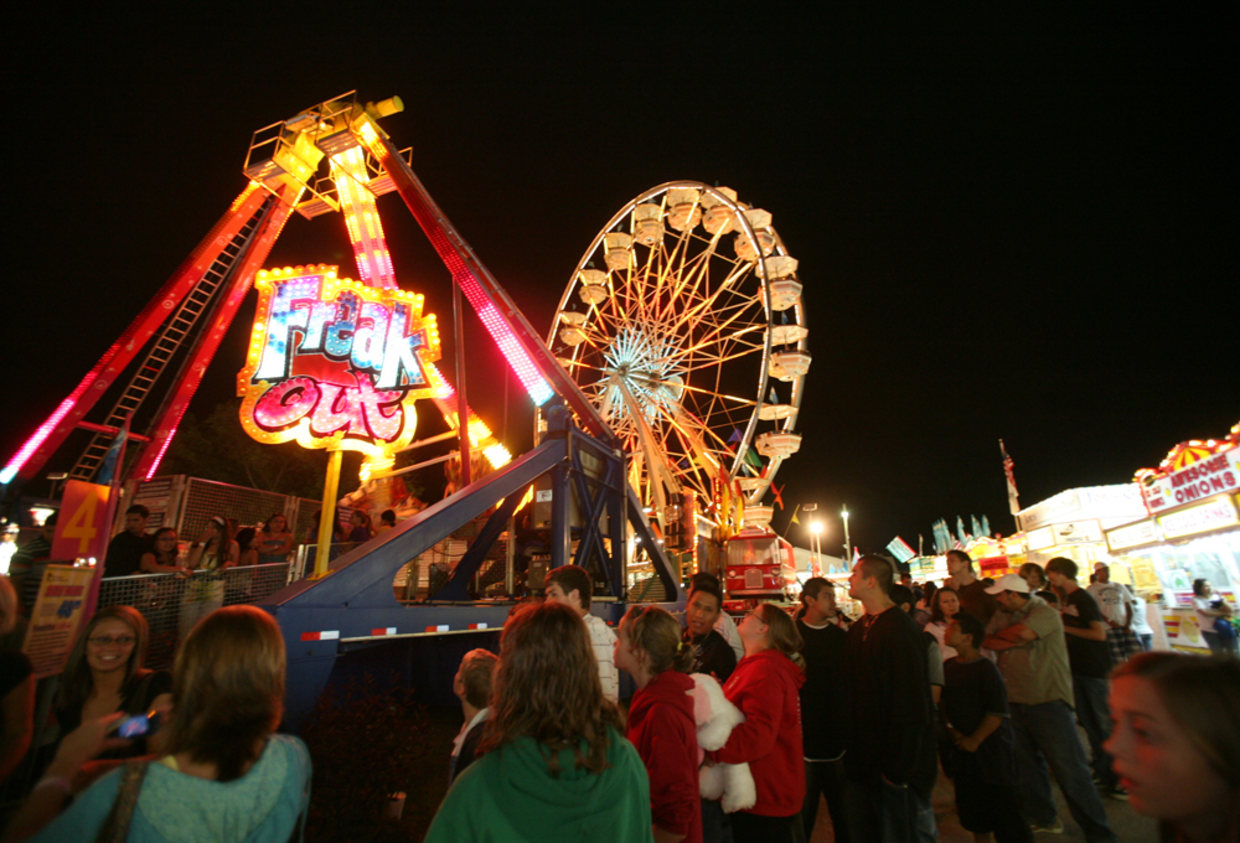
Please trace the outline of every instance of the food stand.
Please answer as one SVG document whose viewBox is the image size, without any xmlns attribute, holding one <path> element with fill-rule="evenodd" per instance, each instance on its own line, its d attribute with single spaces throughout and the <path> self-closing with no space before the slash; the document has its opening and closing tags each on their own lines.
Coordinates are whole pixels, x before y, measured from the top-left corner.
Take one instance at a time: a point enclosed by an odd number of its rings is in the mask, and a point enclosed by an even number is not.
<svg viewBox="0 0 1240 843">
<path fill-rule="evenodd" d="M 1163 619 L 1172 648 L 1199 652 L 1207 649 L 1199 629 L 1193 602 L 1193 581 L 1206 578 L 1216 593 L 1235 608 L 1240 590 L 1240 446 L 1240 423 L 1234 425 L 1226 439 L 1193 440 L 1177 444 L 1156 469 L 1141 469 L 1134 476 L 1146 509 L 1142 517 L 1104 531 L 1108 553 L 1129 563 L 1137 590 L 1163 593 Z"/>
<path fill-rule="evenodd" d="M 1070 558 L 1078 564 L 1084 585 L 1097 562 L 1115 563 L 1106 546 L 1105 531 L 1109 528 L 1128 523 L 1146 516 L 1146 508 L 1136 483 L 1126 483 L 1068 489 L 1022 510 L 1019 516 L 1027 544 L 1027 559 L 1044 567 L 1049 560 L 1056 557 Z M 1117 571 L 1112 574 L 1119 582 L 1128 581 L 1123 571 Z"/>
</svg>

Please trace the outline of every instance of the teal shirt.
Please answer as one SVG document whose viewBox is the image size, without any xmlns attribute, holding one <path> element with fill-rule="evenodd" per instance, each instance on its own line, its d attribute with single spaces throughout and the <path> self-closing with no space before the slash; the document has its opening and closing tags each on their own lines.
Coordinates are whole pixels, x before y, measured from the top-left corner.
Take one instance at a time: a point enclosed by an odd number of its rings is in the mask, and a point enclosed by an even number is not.
<svg viewBox="0 0 1240 843">
<path fill-rule="evenodd" d="M 606 758 L 609 767 L 594 775 L 574 766 L 573 754 L 565 749 L 559 754 L 560 777 L 552 778 L 539 745 L 532 738 L 522 737 L 481 757 L 460 775 L 447 794 L 425 839 L 426 843 L 468 841 L 539 841 L 649 841 L 653 840 L 647 771 L 633 745 L 612 729 Z"/>
<path fill-rule="evenodd" d="M 148 766 L 126 839 L 132 843 L 235 841 L 284 843 L 294 836 L 300 840 L 299 823 L 309 804 L 311 762 L 306 746 L 296 737 L 272 734 L 261 756 L 242 777 L 225 783 L 195 778 L 154 762 Z M 70 807 L 32 839 L 39 841 L 95 840 L 118 794 L 121 770 L 107 774 L 77 798 Z"/>
</svg>

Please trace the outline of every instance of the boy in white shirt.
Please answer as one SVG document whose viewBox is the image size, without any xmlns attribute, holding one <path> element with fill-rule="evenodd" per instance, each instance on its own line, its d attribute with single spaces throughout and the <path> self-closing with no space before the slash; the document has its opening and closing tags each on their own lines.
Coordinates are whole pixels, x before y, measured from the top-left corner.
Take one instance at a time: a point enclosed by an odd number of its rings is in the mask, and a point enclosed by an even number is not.
<svg viewBox="0 0 1240 843">
<path fill-rule="evenodd" d="M 592 594 L 592 584 L 590 576 L 583 568 L 573 565 L 566 565 L 550 570 L 546 576 L 545 596 L 547 600 L 565 604 L 578 611 L 586 625 L 599 668 L 600 680 L 605 698 L 614 702 L 618 701 L 619 676 L 614 663 L 614 650 L 616 635 L 600 617 L 591 614 L 589 610 Z"/>
</svg>

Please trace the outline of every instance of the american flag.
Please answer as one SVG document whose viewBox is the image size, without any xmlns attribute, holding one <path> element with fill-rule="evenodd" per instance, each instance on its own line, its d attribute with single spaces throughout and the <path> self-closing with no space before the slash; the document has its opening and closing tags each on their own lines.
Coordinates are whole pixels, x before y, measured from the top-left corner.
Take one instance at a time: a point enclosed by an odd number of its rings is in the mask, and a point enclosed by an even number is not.
<svg viewBox="0 0 1240 843">
<path fill-rule="evenodd" d="M 1014 476 L 1014 462 L 1007 452 L 1002 438 L 998 440 L 1002 456 L 1004 472 L 1006 477 L 1010 513 L 1013 515 L 1018 515 L 1020 511 L 1017 488 Z"/>
</svg>

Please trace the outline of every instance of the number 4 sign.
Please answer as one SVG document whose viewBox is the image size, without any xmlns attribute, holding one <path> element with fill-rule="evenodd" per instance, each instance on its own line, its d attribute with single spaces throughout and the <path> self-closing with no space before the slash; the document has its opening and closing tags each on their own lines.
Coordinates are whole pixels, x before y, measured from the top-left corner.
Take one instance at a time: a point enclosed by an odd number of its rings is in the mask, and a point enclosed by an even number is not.
<svg viewBox="0 0 1240 843">
<path fill-rule="evenodd" d="M 51 558 L 69 560 L 81 557 L 101 557 L 107 542 L 108 534 L 107 516 L 110 487 L 77 480 L 70 480 L 66 483 L 59 517 L 52 545 Z"/>
</svg>

